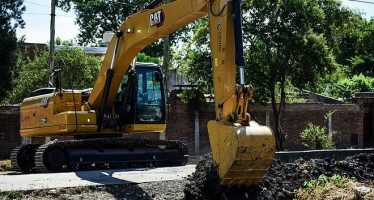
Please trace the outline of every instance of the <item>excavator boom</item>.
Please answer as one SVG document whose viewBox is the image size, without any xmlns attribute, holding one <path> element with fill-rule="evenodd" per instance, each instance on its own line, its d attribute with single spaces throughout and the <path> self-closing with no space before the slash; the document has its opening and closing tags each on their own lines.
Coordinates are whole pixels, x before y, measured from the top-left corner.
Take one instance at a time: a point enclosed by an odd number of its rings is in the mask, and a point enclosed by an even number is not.
<svg viewBox="0 0 374 200">
<path fill-rule="evenodd" d="M 210 121 L 208 125 L 208 129 L 213 158 L 217 162 L 218 172 L 222 180 L 222 184 L 231 185 L 255 185 L 261 180 L 272 161 L 275 151 L 275 141 L 272 131 L 267 127 L 259 125 L 251 120 L 247 112 L 248 102 L 252 94 L 252 87 L 244 84 L 244 66 L 240 0 L 179 0 L 151 9 L 145 10 L 127 18 L 118 31 L 122 34 L 114 38 L 107 52 L 113 52 L 117 55 L 107 54 L 101 71 L 89 100 L 92 107 L 98 107 L 103 95 L 108 97 L 107 102 L 111 106 L 115 91 L 132 60 L 143 48 L 162 37 L 174 32 L 180 28 L 205 15 L 209 16 L 210 39 L 211 43 L 213 76 L 215 100 L 216 120 Z M 106 81 L 104 73 L 108 73 L 112 69 L 113 78 L 109 81 L 112 89 L 105 90 Z M 236 85 L 236 73 L 239 68 L 240 85 Z"/>
</svg>

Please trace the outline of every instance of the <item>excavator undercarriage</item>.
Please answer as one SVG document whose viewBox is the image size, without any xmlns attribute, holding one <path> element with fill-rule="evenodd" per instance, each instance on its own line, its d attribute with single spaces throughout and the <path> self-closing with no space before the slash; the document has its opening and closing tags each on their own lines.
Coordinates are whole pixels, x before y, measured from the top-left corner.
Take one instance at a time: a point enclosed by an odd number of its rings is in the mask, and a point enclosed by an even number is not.
<svg viewBox="0 0 374 200">
<path fill-rule="evenodd" d="M 105 169 L 137 167 L 177 166 L 186 164 L 188 159 L 188 151 L 186 146 L 180 141 L 174 141 L 134 138 L 114 137 L 112 138 L 102 138 L 75 140 L 56 140 L 43 144 L 29 144 L 23 145 L 15 149 L 11 156 L 12 167 L 16 170 L 26 172 L 48 172 L 71 171 L 82 170 Z"/>
</svg>

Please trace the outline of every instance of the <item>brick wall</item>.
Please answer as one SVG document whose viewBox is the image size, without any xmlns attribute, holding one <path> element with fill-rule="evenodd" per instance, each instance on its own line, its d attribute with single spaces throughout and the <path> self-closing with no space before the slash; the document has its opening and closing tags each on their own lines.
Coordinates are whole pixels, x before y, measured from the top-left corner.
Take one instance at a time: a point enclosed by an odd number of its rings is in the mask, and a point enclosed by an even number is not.
<svg viewBox="0 0 374 200">
<path fill-rule="evenodd" d="M 214 119 L 214 109 L 209 104 L 205 104 L 197 106 L 192 104 L 184 103 L 176 95 L 182 90 L 173 90 L 170 95 L 168 100 L 167 123 L 166 135 L 168 139 L 176 140 L 180 140 L 184 142 L 188 147 L 190 155 L 196 155 L 195 148 L 195 115 L 198 114 L 199 122 L 199 128 L 200 132 L 199 137 L 200 144 L 199 149 L 199 154 L 204 154 L 210 152 L 209 138 L 207 131 L 207 122 L 212 119 Z"/>
<path fill-rule="evenodd" d="M 281 123 L 284 130 L 287 134 L 286 143 L 287 150 L 302 150 L 304 149 L 299 136 L 300 132 L 305 128 L 308 122 L 312 122 L 316 124 L 324 124 L 324 115 L 329 112 L 336 111 L 331 115 L 332 123 L 332 127 L 337 133 L 334 139 L 338 148 L 363 147 L 364 136 L 363 135 L 363 123 L 364 113 L 361 104 L 345 104 L 337 105 L 315 104 L 287 104 L 284 111 L 284 115 Z M 173 90 L 170 95 L 168 110 L 166 135 L 167 139 L 180 140 L 187 144 L 189 149 L 190 155 L 203 154 L 210 151 L 209 140 L 207 130 L 207 122 L 215 118 L 214 109 L 213 104 L 203 104 L 198 106 L 191 104 L 181 102 L 177 95 L 181 90 Z M 0 159 L 8 156 L 12 149 L 20 143 L 19 131 L 19 108 L 16 106 L 0 106 Z M 257 119 L 260 123 L 265 125 L 268 122 L 272 128 L 274 123 L 273 119 L 271 106 L 255 106 L 251 107 L 251 115 Z M 195 137 L 194 133 L 195 127 L 195 114 L 197 113 L 199 117 L 199 152 L 195 152 Z"/>
<path fill-rule="evenodd" d="M 325 121 L 324 117 L 327 113 L 332 112 L 331 119 L 331 129 L 337 132 L 334 138 L 337 148 L 363 147 L 363 113 L 359 106 L 354 104 L 339 104 L 334 105 L 328 104 L 310 103 L 304 104 L 287 104 L 285 107 L 283 116 L 281 122 L 281 126 L 286 134 L 285 147 L 289 150 L 304 150 L 304 148 L 301 141 L 300 134 L 305 128 L 309 122 L 318 125 L 328 127 L 328 120 Z M 264 125 L 268 123 L 273 129 L 274 125 L 274 122 L 272 110 L 270 105 L 265 106 L 254 106 L 250 109 L 252 114 L 260 123 Z"/>
<path fill-rule="evenodd" d="M 283 129 L 287 135 L 285 145 L 287 150 L 304 150 L 301 140 L 299 135 L 306 126 L 310 122 L 328 127 L 328 123 L 324 122 L 325 113 L 334 112 L 331 116 L 331 120 L 332 130 L 337 131 L 334 139 L 337 148 L 348 148 L 352 147 L 357 148 L 363 147 L 363 113 L 359 105 L 353 104 L 342 104 L 338 105 L 311 103 L 305 104 L 287 104 L 284 110 L 284 114 L 281 123 Z M 176 95 L 181 91 L 174 90 L 170 95 L 169 104 L 170 104 L 167 128 L 167 136 L 171 139 L 176 139 L 184 141 L 187 145 L 191 155 L 195 155 L 194 134 L 194 114 L 197 110 L 199 114 L 200 136 L 200 155 L 210 151 L 209 140 L 206 126 L 208 121 L 215 118 L 213 105 L 206 104 L 197 108 L 189 104 L 182 103 Z M 263 125 L 270 124 L 270 127 L 274 127 L 271 105 L 265 106 L 253 106 L 250 110 L 253 117 Z"/>
<path fill-rule="evenodd" d="M 13 148 L 17 146 L 21 143 L 21 139 L 19 135 L 19 107 L 17 106 L 0 106 L 0 159 L 4 159 L 9 157 L 9 155 Z"/>
</svg>

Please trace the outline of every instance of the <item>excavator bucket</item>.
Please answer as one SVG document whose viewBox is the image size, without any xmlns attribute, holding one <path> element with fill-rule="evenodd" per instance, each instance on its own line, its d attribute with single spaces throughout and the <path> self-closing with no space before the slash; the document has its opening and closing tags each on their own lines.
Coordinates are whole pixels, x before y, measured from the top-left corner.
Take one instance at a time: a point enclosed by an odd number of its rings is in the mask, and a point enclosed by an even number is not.
<svg viewBox="0 0 374 200">
<path fill-rule="evenodd" d="M 237 123 L 231 124 L 211 120 L 208 124 L 208 130 L 212 152 L 213 158 L 217 165 L 218 174 L 221 179 L 221 185 L 234 186 L 249 186 L 256 185 L 262 180 L 271 164 L 275 154 L 275 138 L 270 128 L 266 126 L 262 126 L 252 120 L 248 127 Z"/>
</svg>

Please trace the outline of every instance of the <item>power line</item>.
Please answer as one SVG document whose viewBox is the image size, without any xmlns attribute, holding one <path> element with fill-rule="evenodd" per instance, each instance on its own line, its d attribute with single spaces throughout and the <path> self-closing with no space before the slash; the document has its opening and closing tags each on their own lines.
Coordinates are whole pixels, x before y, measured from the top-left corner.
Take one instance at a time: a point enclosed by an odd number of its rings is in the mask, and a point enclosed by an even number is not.
<svg viewBox="0 0 374 200">
<path fill-rule="evenodd" d="M 33 15 L 50 15 L 50 13 L 24 13 L 22 14 Z M 75 18 L 75 16 L 65 15 L 56 14 L 56 16 L 66 17 Z"/>
<path fill-rule="evenodd" d="M 369 4 L 373 4 L 374 6 L 374 2 L 365 1 L 361 0 L 348 0 L 351 1 L 356 2 Z"/>
<path fill-rule="evenodd" d="M 23 1 L 26 3 L 27 3 L 40 6 L 43 7 L 49 8 L 51 7 L 43 4 L 41 4 L 28 1 Z"/>
</svg>

